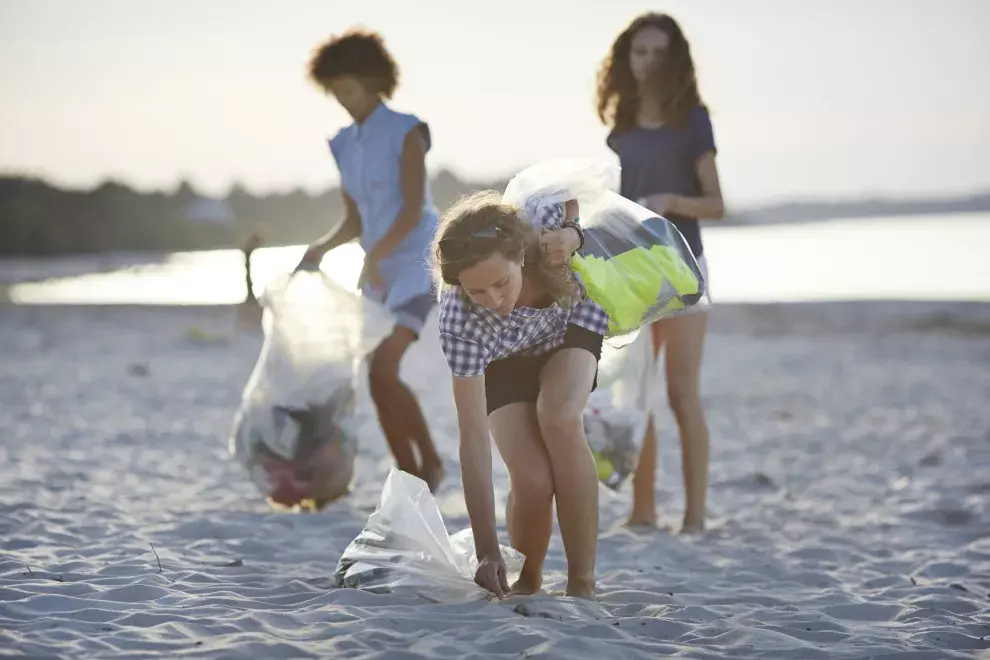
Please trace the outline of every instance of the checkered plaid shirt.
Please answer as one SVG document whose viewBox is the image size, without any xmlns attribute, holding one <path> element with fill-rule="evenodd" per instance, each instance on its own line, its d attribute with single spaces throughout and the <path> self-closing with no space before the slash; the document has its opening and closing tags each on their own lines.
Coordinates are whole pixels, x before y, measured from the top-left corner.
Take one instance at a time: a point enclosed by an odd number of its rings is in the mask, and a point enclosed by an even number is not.
<svg viewBox="0 0 990 660">
<path fill-rule="evenodd" d="M 460 377 L 471 377 L 484 374 L 489 364 L 493 361 L 516 355 L 540 355 L 561 347 L 568 324 L 573 324 L 603 335 L 607 332 L 608 315 L 598 304 L 583 295 L 570 309 L 564 309 L 556 304 L 543 309 L 520 307 L 504 318 L 487 309 L 473 303 L 456 286 L 444 285 L 440 294 L 439 335 L 441 346 L 453 375 Z M 531 201 L 522 212 L 547 230 L 559 229 L 564 217 L 563 206 L 559 204 L 543 206 Z"/>
</svg>

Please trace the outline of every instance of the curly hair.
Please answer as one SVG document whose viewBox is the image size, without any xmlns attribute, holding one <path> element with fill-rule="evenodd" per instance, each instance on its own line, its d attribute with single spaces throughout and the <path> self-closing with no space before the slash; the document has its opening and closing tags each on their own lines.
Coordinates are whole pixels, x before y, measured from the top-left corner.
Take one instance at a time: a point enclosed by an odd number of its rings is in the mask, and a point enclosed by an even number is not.
<svg viewBox="0 0 990 660">
<path fill-rule="evenodd" d="M 635 126 L 640 93 L 638 84 L 631 71 L 630 56 L 632 42 L 637 33 L 645 27 L 654 27 L 665 33 L 669 39 L 669 45 L 659 67 L 651 78 L 649 87 L 657 96 L 664 121 L 678 129 L 685 127 L 692 109 L 703 105 L 698 89 L 696 73 L 689 45 L 678 23 L 668 14 L 649 12 L 636 17 L 616 39 L 599 69 L 597 87 L 597 111 L 601 122 L 619 134 L 628 131 Z"/>
<path fill-rule="evenodd" d="M 391 98 L 399 82 L 399 67 L 385 46 L 383 38 L 376 32 L 359 29 L 352 29 L 339 36 L 332 37 L 315 49 L 308 65 L 309 78 L 326 91 L 333 80 L 340 77 L 347 76 L 358 79 L 372 92 L 381 94 L 385 98 Z"/>
<path fill-rule="evenodd" d="M 519 217 L 518 208 L 502 202 L 500 193 L 493 190 L 476 192 L 461 198 L 443 214 L 433 241 L 433 272 L 438 285 L 459 286 L 459 275 L 465 270 L 497 253 L 509 260 L 523 263 L 523 272 L 540 284 L 558 305 L 567 309 L 577 300 L 579 288 L 569 264 L 552 265 L 545 259 L 539 244 L 539 233 L 527 222 Z M 472 241 L 472 237 L 485 230 L 494 230 L 494 241 Z M 456 250 L 444 250 L 441 245 L 450 238 L 464 246 Z"/>
</svg>

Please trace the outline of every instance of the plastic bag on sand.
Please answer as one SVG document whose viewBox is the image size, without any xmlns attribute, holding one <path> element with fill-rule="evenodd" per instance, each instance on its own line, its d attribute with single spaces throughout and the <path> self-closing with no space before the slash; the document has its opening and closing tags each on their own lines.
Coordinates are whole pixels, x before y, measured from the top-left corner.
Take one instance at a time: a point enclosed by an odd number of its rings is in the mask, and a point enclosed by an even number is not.
<svg viewBox="0 0 990 660">
<path fill-rule="evenodd" d="M 229 450 L 244 466 L 254 482 L 272 506 L 316 510 L 351 491 L 357 447 L 355 420 L 356 381 L 362 359 L 390 333 L 393 325 L 388 311 L 376 303 L 343 289 L 319 270 L 306 270 L 284 275 L 271 283 L 259 301 L 263 307 L 264 345 L 245 389 L 229 436 Z"/>
<path fill-rule="evenodd" d="M 581 225 L 585 234 L 585 245 L 572 257 L 572 267 L 580 276 L 591 298 L 600 304 L 609 315 L 608 337 L 622 337 L 651 322 L 710 305 L 703 275 L 685 239 L 670 221 L 612 191 L 618 187 L 620 167 L 606 163 L 579 159 L 561 159 L 538 164 L 519 173 L 509 182 L 502 198 L 531 216 L 540 206 L 578 200 Z"/>
<path fill-rule="evenodd" d="M 620 349 L 604 345 L 599 374 L 599 386 L 591 395 L 583 413 L 584 430 L 595 461 L 599 479 L 604 485 L 616 491 L 635 470 L 647 424 L 653 393 L 655 371 L 650 333 L 643 332 L 629 345 Z"/>
<path fill-rule="evenodd" d="M 473 582 L 478 565 L 472 531 L 468 528 L 452 536 L 448 534 L 437 505 L 425 482 L 416 477 L 393 468 L 386 480 L 379 505 L 358 537 L 352 541 L 342 554 L 335 572 L 336 586 L 401 595 L 416 595 L 438 603 L 467 602 L 487 598 L 490 593 Z M 524 557 L 512 549 L 502 546 L 502 552 L 511 584 L 522 567 Z"/>
</svg>

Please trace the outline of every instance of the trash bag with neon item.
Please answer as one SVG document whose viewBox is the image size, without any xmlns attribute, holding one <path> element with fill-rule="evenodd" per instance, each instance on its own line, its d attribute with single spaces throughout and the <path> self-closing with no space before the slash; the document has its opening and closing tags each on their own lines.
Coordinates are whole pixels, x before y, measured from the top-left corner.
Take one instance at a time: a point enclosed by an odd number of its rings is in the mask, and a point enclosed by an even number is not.
<svg viewBox="0 0 990 660">
<path fill-rule="evenodd" d="M 585 244 L 572 258 L 572 266 L 586 287 L 588 295 L 609 314 L 608 338 L 618 344 L 631 342 L 640 327 L 661 319 L 705 308 L 710 305 L 704 276 L 685 239 L 673 223 L 648 209 L 613 192 L 619 185 L 620 167 L 604 162 L 580 159 L 557 159 L 528 167 L 510 180 L 503 194 L 503 201 L 516 206 L 524 216 L 534 217 L 540 207 L 576 199 L 579 207 L 579 224 L 584 231 Z"/>
<path fill-rule="evenodd" d="M 318 510 L 351 492 L 358 445 L 355 402 L 358 376 L 362 361 L 392 331 L 393 321 L 388 311 L 376 302 L 341 287 L 322 271 L 311 267 L 280 276 L 270 283 L 259 300 L 263 308 L 264 343 L 253 371 L 247 383 L 229 435 L 229 448 L 273 509 Z"/>
<path fill-rule="evenodd" d="M 600 361 L 598 387 L 591 394 L 583 412 L 583 423 L 586 437 L 594 459 L 600 483 L 617 492 L 636 469 L 655 395 L 657 374 L 651 333 L 643 329 L 631 343 L 620 348 L 608 344 L 604 344 Z"/>
</svg>

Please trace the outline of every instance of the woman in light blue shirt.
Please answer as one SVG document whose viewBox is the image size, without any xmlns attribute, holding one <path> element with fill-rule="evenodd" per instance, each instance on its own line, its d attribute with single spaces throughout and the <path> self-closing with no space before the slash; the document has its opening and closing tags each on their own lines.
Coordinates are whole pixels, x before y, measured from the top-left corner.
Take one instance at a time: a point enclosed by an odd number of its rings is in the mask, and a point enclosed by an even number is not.
<svg viewBox="0 0 990 660">
<path fill-rule="evenodd" d="M 439 217 L 429 192 L 424 158 L 432 143 L 428 125 L 413 115 L 396 112 L 384 102 L 391 97 L 398 83 L 398 68 L 378 34 L 354 29 L 319 46 L 309 64 L 309 78 L 343 106 L 355 121 L 328 141 L 339 170 L 346 217 L 335 229 L 309 246 L 302 262 L 318 265 L 327 251 L 358 238 L 366 256 L 359 283 L 364 294 L 381 301 L 395 315 L 396 328 L 374 353 L 370 362 L 370 389 L 382 428 L 399 468 L 423 479 L 435 491 L 444 471 L 416 397 L 399 377 L 400 362 L 407 349 L 416 340 L 435 302 L 426 257 Z"/>
</svg>

